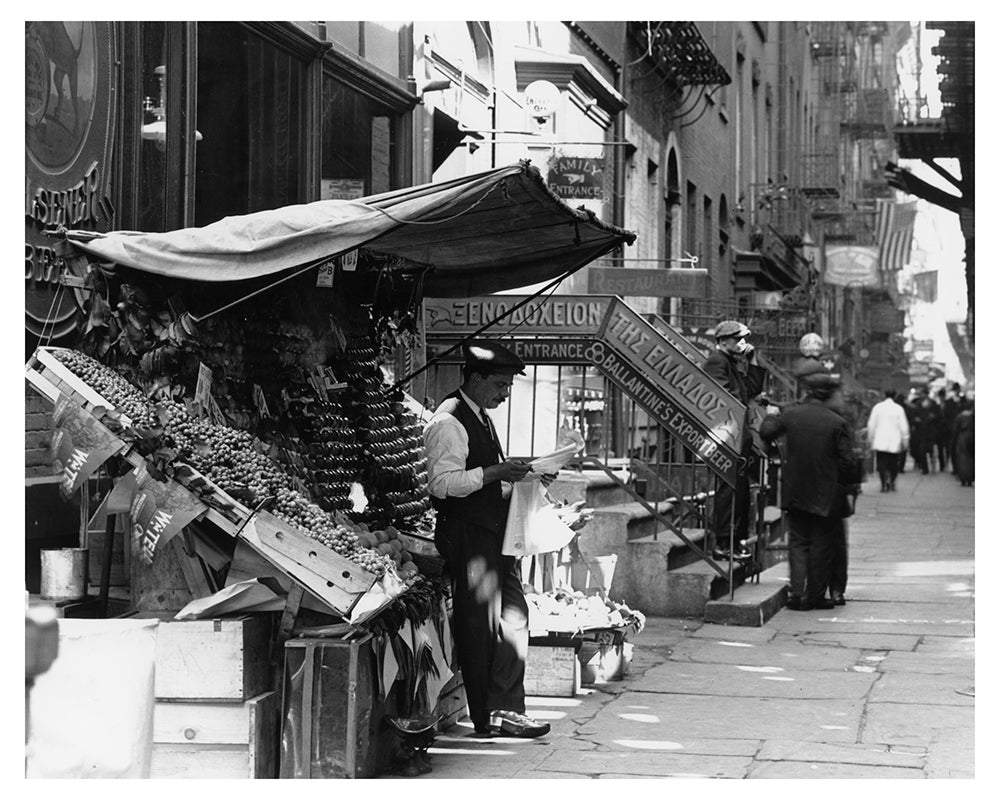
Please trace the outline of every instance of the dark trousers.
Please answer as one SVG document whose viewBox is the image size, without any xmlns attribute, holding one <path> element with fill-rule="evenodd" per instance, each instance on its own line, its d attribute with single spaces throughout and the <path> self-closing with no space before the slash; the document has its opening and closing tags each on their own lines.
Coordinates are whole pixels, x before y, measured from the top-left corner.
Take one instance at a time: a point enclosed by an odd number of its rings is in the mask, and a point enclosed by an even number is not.
<svg viewBox="0 0 1000 800">
<path fill-rule="evenodd" d="M 447 558 L 453 592 L 453 624 L 459 665 L 461 669 L 470 717 L 475 727 L 486 727 L 491 710 L 525 711 L 524 676 L 528 645 L 528 611 L 514 557 L 501 555 L 502 535 L 478 526 L 439 518 L 435 539 L 439 550 Z"/>
<path fill-rule="evenodd" d="M 749 525 L 750 487 L 749 471 L 741 475 L 737 474 L 735 487 L 731 487 L 721 479 L 717 479 L 713 507 L 713 530 L 716 546 L 728 551 L 730 544 L 730 525 L 732 524 L 736 546 L 739 547 L 739 541 L 748 537 Z"/>
<path fill-rule="evenodd" d="M 899 454 L 882 451 L 875 451 L 876 461 L 876 468 L 880 478 L 882 489 L 894 487 L 899 470 Z"/>
<path fill-rule="evenodd" d="M 815 604 L 823 599 L 831 582 L 831 567 L 833 558 L 834 540 L 844 521 L 820 516 L 791 508 L 788 512 L 789 529 L 789 564 L 790 574 L 789 595 L 804 599 L 807 604 Z"/>
<path fill-rule="evenodd" d="M 846 590 L 848 574 L 848 523 L 846 519 L 838 520 L 839 525 L 832 537 L 831 546 L 831 560 L 829 582 L 830 592 L 843 594 Z"/>
</svg>

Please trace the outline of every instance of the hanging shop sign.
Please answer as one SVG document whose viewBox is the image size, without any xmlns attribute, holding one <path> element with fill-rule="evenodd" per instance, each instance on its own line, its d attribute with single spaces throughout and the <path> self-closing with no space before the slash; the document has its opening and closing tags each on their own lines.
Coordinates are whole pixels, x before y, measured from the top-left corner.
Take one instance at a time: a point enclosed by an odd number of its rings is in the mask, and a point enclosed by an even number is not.
<svg viewBox="0 0 1000 800">
<path fill-rule="evenodd" d="M 54 472 L 60 476 L 59 488 L 64 497 L 69 497 L 82 485 L 112 456 L 126 448 L 124 442 L 116 436 L 93 415 L 70 397 L 62 395 L 57 403 L 52 418 L 53 430 L 51 444 Z"/>
<path fill-rule="evenodd" d="M 547 181 L 550 189 L 554 194 L 564 200 L 574 199 L 599 200 L 603 198 L 604 158 L 592 158 L 557 156 L 550 163 Z"/>
<path fill-rule="evenodd" d="M 42 231 L 60 226 L 105 232 L 113 227 L 113 210 L 110 198 L 110 171 L 115 125 L 116 70 L 116 45 L 113 22 L 32 21 L 25 24 L 25 328 L 31 335 L 58 338 L 74 330 L 77 309 L 83 298 L 57 294 L 64 262 L 52 248 L 52 241 Z"/>
<path fill-rule="evenodd" d="M 880 286 L 878 249 L 873 247 L 849 246 L 826 247 L 824 281 L 829 284 L 850 287 L 869 287 L 876 288 Z"/>
<path fill-rule="evenodd" d="M 669 297 L 696 298 L 705 297 L 707 290 L 707 270 L 700 268 L 662 269 L 627 269 L 611 267 L 588 267 L 588 290 L 593 293 L 617 295 L 627 297 Z"/>
<path fill-rule="evenodd" d="M 703 371 L 699 363 L 689 357 L 690 348 L 676 346 L 676 332 L 670 337 L 644 320 L 617 297 L 554 296 L 544 303 L 533 301 L 516 309 L 500 325 L 500 330 L 516 329 L 517 339 L 505 340 L 526 363 L 557 363 L 595 366 L 730 484 L 735 480 L 746 407 Z M 524 302 L 527 297 L 506 295 L 477 298 L 425 300 L 425 325 L 429 358 L 441 356 L 453 345 L 454 337 L 469 335 L 493 319 Z M 441 361 L 461 361 L 461 354 L 457 350 Z"/>
</svg>

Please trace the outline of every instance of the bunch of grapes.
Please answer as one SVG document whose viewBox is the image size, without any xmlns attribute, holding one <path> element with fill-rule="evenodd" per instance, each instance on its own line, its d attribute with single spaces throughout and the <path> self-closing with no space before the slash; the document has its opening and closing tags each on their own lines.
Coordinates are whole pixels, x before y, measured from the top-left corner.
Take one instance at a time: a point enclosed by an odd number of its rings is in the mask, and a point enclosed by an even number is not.
<svg viewBox="0 0 1000 800">
<path fill-rule="evenodd" d="M 132 421 L 133 425 L 147 425 L 152 423 L 151 410 L 145 397 L 140 390 L 112 369 L 92 358 L 78 351 L 62 348 L 51 350 L 55 358 Z"/>
<path fill-rule="evenodd" d="M 167 418 L 164 433 L 177 447 L 179 458 L 189 464 L 225 490 L 243 489 L 252 493 L 254 504 L 281 491 L 291 486 L 291 479 L 274 460 L 262 452 L 263 446 L 257 439 L 247 432 L 191 417 L 180 404 L 171 402 L 160 405 Z"/>
</svg>

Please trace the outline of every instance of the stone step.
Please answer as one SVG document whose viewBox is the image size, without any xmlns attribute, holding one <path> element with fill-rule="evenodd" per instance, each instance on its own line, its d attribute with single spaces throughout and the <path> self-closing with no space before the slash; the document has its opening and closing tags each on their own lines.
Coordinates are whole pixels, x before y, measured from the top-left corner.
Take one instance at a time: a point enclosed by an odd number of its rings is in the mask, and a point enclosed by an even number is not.
<svg viewBox="0 0 1000 800">
<path fill-rule="evenodd" d="M 731 598 L 728 591 L 719 597 L 705 602 L 703 619 L 707 623 L 751 627 L 760 627 L 787 603 L 787 565 L 781 564 L 764 571 L 751 582 L 746 582 L 736 587 Z"/>
</svg>

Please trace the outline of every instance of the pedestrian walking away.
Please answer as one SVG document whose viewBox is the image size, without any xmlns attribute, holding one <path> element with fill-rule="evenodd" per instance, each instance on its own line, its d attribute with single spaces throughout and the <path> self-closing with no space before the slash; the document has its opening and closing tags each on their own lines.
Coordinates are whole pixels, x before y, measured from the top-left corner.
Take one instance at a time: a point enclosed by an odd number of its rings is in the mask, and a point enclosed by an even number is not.
<svg viewBox="0 0 1000 800">
<path fill-rule="evenodd" d="M 758 362 L 756 350 L 746 339 L 752 334 L 747 326 L 737 321 L 725 319 L 715 327 L 716 349 L 707 357 L 703 370 L 749 408 L 750 401 L 762 392 L 767 372 Z M 741 542 L 749 537 L 750 476 L 753 458 L 749 414 L 744 416 L 743 437 L 740 443 L 740 453 L 746 468 L 738 471 L 734 487 L 718 479 L 713 503 L 712 530 L 714 541 L 713 558 L 726 560 L 730 558 L 731 529 L 735 543 L 732 555 L 737 558 L 748 558 L 751 554 Z"/>
<path fill-rule="evenodd" d="M 828 609 L 846 601 L 838 589 L 831 600 L 826 595 L 831 583 L 831 569 L 838 537 L 845 533 L 845 519 L 853 514 L 854 499 L 861 483 L 860 463 L 855 454 L 849 422 L 841 415 L 843 400 L 839 381 L 829 375 L 818 374 L 805 377 L 806 399 L 765 418 L 761 426 L 761 437 L 767 442 L 783 439 L 782 506 L 788 513 L 789 531 L 789 568 L 790 572 L 788 608 L 795 610 Z"/>
<path fill-rule="evenodd" d="M 875 454 L 876 470 L 880 478 L 881 492 L 895 491 L 897 477 L 899 470 L 899 455 L 906 452 L 909 443 L 910 429 L 904 410 L 895 400 L 896 394 L 894 390 L 889 389 L 885 391 L 885 398 L 873 407 L 869 415 L 866 427 L 866 434 L 869 447 Z"/>
<path fill-rule="evenodd" d="M 975 478 L 975 465 L 974 442 L 975 437 L 974 424 L 974 407 L 970 401 L 968 406 L 957 415 L 955 422 L 955 430 L 953 438 L 953 448 L 955 460 L 956 473 L 963 487 L 973 485 Z"/>
<path fill-rule="evenodd" d="M 472 341 L 464 346 L 463 384 L 442 402 L 427 425 L 424 433 L 428 462 L 428 489 L 437 512 L 435 545 L 444 558 L 452 583 L 454 628 L 458 660 L 466 692 L 469 714 L 478 735 L 500 734 L 527 738 L 545 735 L 551 727 L 525 715 L 524 676 L 528 645 L 528 611 L 515 558 L 501 554 L 513 483 L 522 480 L 530 470 L 527 463 L 505 457 L 488 412 L 507 400 L 515 374 L 524 374 L 524 364 L 516 354 L 496 342 Z"/>
</svg>

